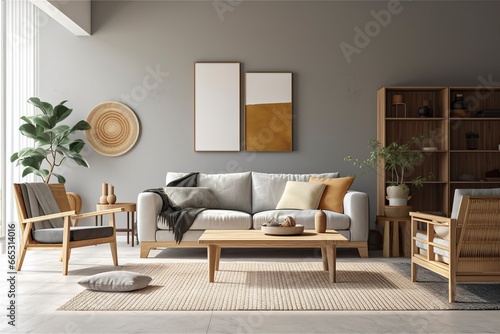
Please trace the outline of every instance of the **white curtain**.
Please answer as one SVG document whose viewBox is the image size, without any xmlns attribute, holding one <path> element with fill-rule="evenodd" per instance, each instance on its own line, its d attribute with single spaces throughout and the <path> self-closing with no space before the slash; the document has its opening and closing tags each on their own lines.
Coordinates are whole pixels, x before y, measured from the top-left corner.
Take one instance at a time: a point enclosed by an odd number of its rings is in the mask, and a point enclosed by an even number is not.
<svg viewBox="0 0 500 334">
<path fill-rule="evenodd" d="M 17 215 L 12 190 L 12 183 L 32 181 L 33 178 L 21 178 L 22 169 L 10 162 L 10 156 L 20 149 L 33 144 L 33 142 L 19 133 L 18 129 L 22 122 L 19 118 L 24 115 L 34 115 L 34 108 L 27 103 L 27 99 L 38 94 L 37 88 L 38 32 L 40 24 L 45 18 L 40 16 L 39 10 L 28 0 L 3 0 L 2 37 L 4 48 L 2 55 L 2 98 L 1 102 L 2 114 L 1 130 L 2 146 L 1 168 L 2 172 L 2 233 L 5 233 L 6 224 L 16 221 Z"/>
</svg>

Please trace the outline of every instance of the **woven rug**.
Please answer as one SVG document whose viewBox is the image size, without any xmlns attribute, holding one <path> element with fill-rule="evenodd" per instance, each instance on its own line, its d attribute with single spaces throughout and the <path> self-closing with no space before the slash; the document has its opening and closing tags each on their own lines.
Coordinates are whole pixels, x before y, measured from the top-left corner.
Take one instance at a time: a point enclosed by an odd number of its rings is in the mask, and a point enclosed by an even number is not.
<svg viewBox="0 0 500 334">
<path fill-rule="evenodd" d="M 432 310 L 455 309 L 500 309 L 500 284 L 458 284 L 457 289 L 457 302 L 452 304 L 448 303 L 447 282 L 440 277 L 424 269 L 419 268 L 419 283 L 413 283 L 410 279 L 410 265 L 378 262 L 337 262 L 337 283 L 329 283 L 328 273 L 322 270 L 322 264 L 315 262 L 221 262 L 220 269 L 215 276 L 215 283 L 208 283 L 207 262 L 199 263 L 166 263 L 126 264 L 121 269 L 145 274 L 154 277 L 149 286 L 140 291 L 116 293 L 85 290 L 59 308 L 59 310 L 114 311 L 213 310 Z"/>
</svg>

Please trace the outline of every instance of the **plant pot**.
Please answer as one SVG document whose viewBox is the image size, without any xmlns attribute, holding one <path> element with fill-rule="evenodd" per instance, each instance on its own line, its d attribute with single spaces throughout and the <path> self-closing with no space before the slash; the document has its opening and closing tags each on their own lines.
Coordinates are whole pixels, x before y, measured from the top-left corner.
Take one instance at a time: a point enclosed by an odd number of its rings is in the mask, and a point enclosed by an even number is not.
<svg viewBox="0 0 500 334">
<path fill-rule="evenodd" d="M 399 185 L 395 186 L 388 186 L 386 189 L 387 195 L 388 196 L 386 197 L 389 202 L 390 207 L 391 206 L 406 206 L 408 202 L 408 201 L 411 197 L 409 195 L 409 190 L 408 186 L 404 185 Z"/>
<path fill-rule="evenodd" d="M 478 138 L 470 137 L 472 138 L 466 138 L 466 148 L 469 150 L 476 150 L 478 147 Z"/>
</svg>

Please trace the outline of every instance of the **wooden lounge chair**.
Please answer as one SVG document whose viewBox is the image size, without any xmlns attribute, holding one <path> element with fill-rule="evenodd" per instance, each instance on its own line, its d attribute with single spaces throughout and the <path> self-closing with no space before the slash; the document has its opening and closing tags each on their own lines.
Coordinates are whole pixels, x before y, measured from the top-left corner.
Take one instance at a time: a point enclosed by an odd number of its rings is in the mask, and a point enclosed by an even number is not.
<svg viewBox="0 0 500 334">
<path fill-rule="evenodd" d="M 38 249 L 49 249 L 60 248 L 62 252 L 60 260 L 63 262 L 62 275 L 67 275 L 71 249 L 81 247 L 109 243 L 111 250 L 114 265 L 117 266 L 118 262 L 114 213 L 122 210 L 121 208 L 81 214 L 76 214 L 74 210 L 71 210 L 65 188 L 63 184 L 48 184 L 50 190 L 61 212 L 35 217 L 30 217 L 27 208 L 29 204 L 25 202 L 26 195 L 26 188 L 25 184 L 14 184 L 14 194 L 18 213 L 21 237 L 19 252 L 16 269 L 20 272 L 23 262 L 27 250 Z M 77 226 L 78 220 L 85 218 L 100 216 L 102 215 L 111 215 L 109 221 L 109 226 Z M 56 219 L 61 217 L 64 221 L 58 226 L 51 226 L 50 219 Z M 23 197 L 23 188 L 25 193 Z"/>
<path fill-rule="evenodd" d="M 417 270 L 418 266 L 426 268 L 448 279 L 449 283 L 449 302 L 454 302 L 456 295 L 456 282 L 500 282 L 500 196 L 480 196 L 462 195 L 457 218 L 449 218 L 417 212 L 411 212 L 411 231 L 412 235 L 411 256 L 411 279 L 415 282 L 417 278 Z M 457 189 L 455 196 L 463 190 Z"/>
</svg>

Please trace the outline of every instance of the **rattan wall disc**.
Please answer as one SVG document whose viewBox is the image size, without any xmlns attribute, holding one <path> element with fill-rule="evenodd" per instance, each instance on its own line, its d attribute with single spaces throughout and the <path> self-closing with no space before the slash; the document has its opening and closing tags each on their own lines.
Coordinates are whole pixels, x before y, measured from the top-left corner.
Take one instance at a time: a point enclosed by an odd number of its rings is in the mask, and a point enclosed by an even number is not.
<svg viewBox="0 0 500 334">
<path fill-rule="evenodd" d="M 86 137 L 91 147 L 100 154 L 108 156 L 118 156 L 124 154 L 132 148 L 138 139 L 139 133 L 139 122 L 134 112 L 127 106 L 119 102 L 110 101 L 101 103 L 95 107 L 89 114 L 86 121 L 92 126 L 91 130 L 86 131 Z"/>
</svg>

